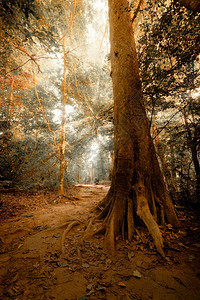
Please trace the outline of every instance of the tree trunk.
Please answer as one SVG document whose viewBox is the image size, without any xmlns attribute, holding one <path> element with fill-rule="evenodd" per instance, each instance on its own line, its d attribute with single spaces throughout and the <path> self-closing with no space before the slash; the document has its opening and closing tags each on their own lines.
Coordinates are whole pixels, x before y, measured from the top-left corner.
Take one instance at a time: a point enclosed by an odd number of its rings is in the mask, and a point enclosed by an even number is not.
<svg viewBox="0 0 200 300">
<path fill-rule="evenodd" d="M 195 132 L 193 137 L 192 134 L 190 127 L 188 123 L 187 115 L 185 109 L 183 113 L 184 114 L 185 128 L 186 126 L 188 141 L 188 145 L 191 151 L 192 156 L 192 160 L 194 167 L 196 175 L 196 197 L 199 203 L 200 189 L 200 167 L 198 157 L 198 153 L 197 148 L 198 144 L 197 139 L 198 141 L 196 130 L 197 130 L 195 127 Z"/>
<path fill-rule="evenodd" d="M 66 79 L 67 65 L 67 61 L 66 57 L 67 53 L 66 49 L 65 38 L 63 38 L 63 43 L 64 63 L 63 78 L 62 87 L 62 107 L 61 126 L 60 146 L 60 180 L 59 195 L 63 195 L 64 193 L 64 185 L 65 167 L 65 163 L 66 165 L 65 158 L 65 136 L 66 116 L 66 106 L 68 94 L 66 90 Z M 68 89 L 69 87 L 69 82 L 68 84 Z"/>
<path fill-rule="evenodd" d="M 62 110 L 62 118 L 61 131 L 60 148 L 60 182 L 59 195 L 64 195 L 64 184 L 65 166 L 65 107 L 63 107 Z"/>
<path fill-rule="evenodd" d="M 91 164 L 91 170 L 90 183 L 92 186 L 93 182 L 93 164 Z"/>
<path fill-rule="evenodd" d="M 174 226 L 179 225 L 171 200 L 168 195 L 163 177 L 159 166 L 149 128 L 149 122 L 146 115 L 142 93 L 134 38 L 127 0 L 109 0 L 110 39 L 111 47 L 111 59 L 114 102 L 114 145 L 115 150 L 114 157 L 114 167 L 111 186 L 107 196 L 100 204 L 101 213 L 99 215 L 99 219 L 104 219 L 105 237 L 105 245 L 108 250 L 114 250 L 114 243 L 116 236 L 121 235 L 125 238 L 132 239 L 134 234 L 135 219 L 139 217 L 144 223 L 148 229 L 154 241 L 155 246 L 160 254 L 164 256 L 162 237 L 157 222 L 163 223 L 166 221 Z"/>
<path fill-rule="evenodd" d="M 156 136 L 155 142 L 155 146 L 156 152 L 160 160 L 160 166 L 165 179 L 168 191 L 171 196 L 172 200 L 173 198 L 173 201 L 177 190 L 174 181 L 170 167 L 167 165 L 167 161 L 165 153 L 160 141 L 159 136 Z M 157 133 L 156 124 L 154 124 L 154 132 Z"/>
</svg>

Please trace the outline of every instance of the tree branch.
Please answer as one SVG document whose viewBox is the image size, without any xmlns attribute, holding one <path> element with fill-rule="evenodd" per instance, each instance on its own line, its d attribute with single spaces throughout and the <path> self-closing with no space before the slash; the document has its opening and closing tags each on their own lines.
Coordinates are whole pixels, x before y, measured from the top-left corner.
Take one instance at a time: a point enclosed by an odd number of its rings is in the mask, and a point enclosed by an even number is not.
<svg viewBox="0 0 200 300">
<path fill-rule="evenodd" d="M 29 54 L 26 50 L 15 44 L 3 37 L 2 38 L 2 39 L 11 45 L 15 48 L 24 53 L 29 57 L 30 57 L 30 58 L 37 66 L 39 72 L 41 72 L 41 70 L 39 64 L 37 62 L 35 56 L 34 58 L 34 54 Z"/>
<path fill-rule="evenodd" d="M 164 130 L 174 117 L 188 106 L 188 102 L 185 106 L 184 104 L 184 107 L 183 107 L 174 113 L 166 123 L 158 132 L 153 138 L 153 140 Z"/>
<path fill-rule="evenodd" d="M 140 9 L 141 3 L 142 5 L 143 0 L 140 0 L 136 9 L 132 18 L 132 21 L 133 23 L 136 18 Z"/>
</svg>

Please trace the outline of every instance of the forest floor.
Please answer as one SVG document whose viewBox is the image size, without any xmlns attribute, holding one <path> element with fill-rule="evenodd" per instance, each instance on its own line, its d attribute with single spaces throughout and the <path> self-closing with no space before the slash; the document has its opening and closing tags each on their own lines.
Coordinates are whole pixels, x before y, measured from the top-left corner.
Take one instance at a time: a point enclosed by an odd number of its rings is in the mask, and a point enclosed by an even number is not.
<svg viewBox="0 0 200 300">
<path fill-rule="evenodd" d="M 162 258 L 157 254 L 147 231 L 143 228 L 137 228 L 137 233 L 133 242 L 118 240 L 116 254 L 111 257 L 103 250 L 103 236 L 95 236 L 85 239 L 84 234 L 89 218 L 93 216 L 96 205 L 106 194 L 109 188 L 108 186 L 98 185 L 89 186 L 80 185 L 69 188 L 64 197 L 58 197 L 54 191 L 41 191 L 29 193 L 21 192 L 2 192 L 0 202 L 0 299 L 27 299 L 62 300 L 111 299 L 126 300 L 130 299 L 181 300 L 195 300 L 200 299 L 200 225 L 197 214 L 182 207 L 176 207 L 182 227 L 178 232 L 169 224 L 166 228 L 161 228 L 164 237 L 166 258 Z M 97 228 L 98 224 L 94 224 L 93 231 Z"/>
</svg>

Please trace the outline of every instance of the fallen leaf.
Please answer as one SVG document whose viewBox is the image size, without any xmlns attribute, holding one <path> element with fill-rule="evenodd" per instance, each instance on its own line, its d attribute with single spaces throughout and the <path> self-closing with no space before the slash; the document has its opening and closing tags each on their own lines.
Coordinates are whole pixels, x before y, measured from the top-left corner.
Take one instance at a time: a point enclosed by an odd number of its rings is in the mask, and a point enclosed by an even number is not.
<svg viewBox="0 0 200 300">
<path fill-rule="evenodd" d="M 171 224 L 167 224 L 168 229 L 171 229 L 169 230 L 173 229 L 173 226 Z"/>
<path fill-rule="evenodd" d="M 182 242 L 179 242 L 178 245 L 185 248 L 189 248 L 182 243 Z"/>
<path fill-rule="evenodd" d="M 112 284 L 108 282 L 102 281 L 97 281 L 98 283 L 99 284 L 103 286 L 108 287 L 112 286 Z"/>
<path fill-rule="evenodd" d="M 118 282 L 118 284 L 117 285 L 121 287 L 125 288 L 126 286 L 124 282 Z"/>
<path fill-rule="evenodd" d="M 93 285 L 94 284 L 90 284 L 86 286 L 88 287 L 86 289 L 90 291 L 91 289 L 92 291 Z"/>
<path fill-rule="evenodd" d="M 89 268 L 91 266 L 88 264 L 82 264 L 82 267 L 85 268 Z"/>
<path fill-rule="evenodd" d="M 28 214 L 21 216 L 24 217 L 31 217 L 35 215 L 32 213 L 28 213 Z"/>
<path fill-rule="evenodd" d="M 169 257 L 165 257 L 165 260 L 169 262 L 171 262 L 170 258 Z"/>
<path fill-rule="evenodd" d="M 93 288 L 92 290 L 90 290 L 87 294 L 87 296 L 89 296 L 93 294 L 94 292 Z"/>
<path fill-rule="evenodd" d="M 18 249 L 20 249 L 23 245 L 24 244 L 19 244 L 17 248 Z"/>
<path fill-rule="evenodd" d="M 59 262 L 57 263 L 58 267 L 64 268 L 69 266 L 67 263 L 63 262 Z"/>
<path fill-rule="evenodd" d="M 185 231 L 178 230 L 180 231 L 177 232 L 183 236 L 187 236 L 187 232 Z"/>
<path fill-rule="evenodd" d="M 54 234 L 53 237 L 58 238 L 62 236 L 59 234 Z"/>
<path fill-rule="evenodd" d="M 195 243 L 194 246 L 200 248 L 200 243 Z"/>
<path fill-rule="evenodd" d="M 193 255 L 189 255 L 189 260 L 195 260 L 197 258 Z"/>
<path fill-rule="evenodd" d="M 41 231 L 45 230 L 45 228 L 46 230 L 48 226 L 46 225 L 44 226 L 38 226 L 38 229 Z"/>
<path fill-rule="evenodd" d="M 133 276 L 137 278 L 141 278 L 142 276 L 140 272 L 136 270 L 136 271 L 133 272 Z"/>
</svg>

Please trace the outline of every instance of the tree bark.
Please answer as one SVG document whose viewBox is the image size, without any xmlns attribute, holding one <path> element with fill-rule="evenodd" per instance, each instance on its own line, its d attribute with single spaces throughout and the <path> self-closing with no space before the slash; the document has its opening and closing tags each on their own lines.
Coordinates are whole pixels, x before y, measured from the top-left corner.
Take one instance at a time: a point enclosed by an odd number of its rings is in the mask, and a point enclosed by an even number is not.
<svg viewBox="0 0 200 300">
<path fill-rule="evenodd" d="M 152 139 L 150 135 L 149 124 L 146 114 L 143 99 L 134 38 L 130 14 L 128 11 L 128 4 L 127 0 L 109 0 L 110 39 L 111 47 L 111 59 L 114 102 L 114 166 L 111 187 L 105 199 L 100 203 L 99 207 L 101 211 L 99 218 L 104 220 L 103 225 L 106 229 L 105 238 L 105 245 L 108 250 L 113 251 L 115 243 L 115 238 L 120 235 L 131 240 L 134 234 L 135 220 L 140 219 L 147 227 L 154 241 L 155 246 L 160 254 L 164 256 L 162 237 L 156 219 L 162 223 L 166 221 L 174 226 L 178 226 L 179 224 L 174 208 L 168 194 L 163 177 L 160 169 Z"/>
</svg>

